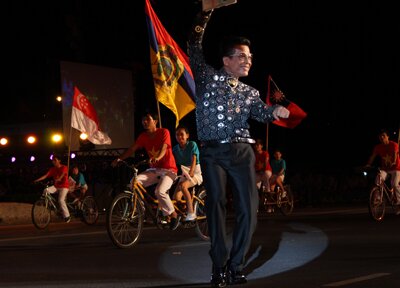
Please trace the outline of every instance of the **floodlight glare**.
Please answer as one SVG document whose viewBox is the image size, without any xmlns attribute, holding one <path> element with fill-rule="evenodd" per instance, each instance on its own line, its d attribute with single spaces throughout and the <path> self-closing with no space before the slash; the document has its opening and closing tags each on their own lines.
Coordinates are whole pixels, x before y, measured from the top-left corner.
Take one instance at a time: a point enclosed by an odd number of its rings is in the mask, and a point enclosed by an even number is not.
<svg viewBox="0 0 400 288">
<path fill-rule="evenodd" d="M 0 139 L 0 145 L 1 145 L 5 146 L 8 142 L 8 139 L 3 137 L 3 138 Z"/>
<path fill-rule="evenodd" d="M 81 133 L 80 135 L 80 139 L 82 140 L 86 140 L 88 137 L 89 136 L 85 133 Z"/>
<path fill-rule="evenodd" d="M 52 141 L 56 143 L 59 143 L 62 139 L 62 135 L 57 133 L 58 134 L 54 134 L 52 137 Z"/>
<path fill-rule="evenodd" d="M 34 144 L 36 141 L 36 137 L 34 136 L 28 136 L 27 141 L 29 144 Z"/>
</svg>

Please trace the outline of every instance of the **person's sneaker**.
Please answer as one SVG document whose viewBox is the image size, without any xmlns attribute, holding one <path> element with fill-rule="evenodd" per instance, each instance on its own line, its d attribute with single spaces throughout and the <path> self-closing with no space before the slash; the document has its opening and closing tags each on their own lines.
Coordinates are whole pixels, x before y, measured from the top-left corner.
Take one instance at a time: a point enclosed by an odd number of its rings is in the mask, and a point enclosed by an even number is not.
<svg viewBox="0 0 400 288">
<path fill-rule="evenodd" d="M 164 225 L 168 224 L 168 216 L 161 216 L 160 219 L 160 224 Z"/>
<path fill-rule="evenodd" d="M 284 189 L 282 193 L 282 198 L 285 198 L 287 195 L 287 193 Z"/>
<path fill-rule="evenodd" d="M 180 216 L 179 216 L 175 218 L 171 218 L 170 221 L 170 230 L 176 230 L 178 228 L 180 220 Z"/>
<path fill-rule="evenodd" d="M 195 213 L 188 213 L 186 217 L 185 216 L 185 221 L 192 221 L 196 220 L 197 217 Z"/>
<path fill-rule="evenodd" d="M 274 211 L 272 207 L 268 207 L 267 209 L 267 213 L 273 213 Z"/>
<path fill-rule="evenodd" d="M 65 217 L 64 220 L 67 224 L 68 223 L 71 221 L 71 217 L 69 216 L 67 217 Z"/>
</svg>

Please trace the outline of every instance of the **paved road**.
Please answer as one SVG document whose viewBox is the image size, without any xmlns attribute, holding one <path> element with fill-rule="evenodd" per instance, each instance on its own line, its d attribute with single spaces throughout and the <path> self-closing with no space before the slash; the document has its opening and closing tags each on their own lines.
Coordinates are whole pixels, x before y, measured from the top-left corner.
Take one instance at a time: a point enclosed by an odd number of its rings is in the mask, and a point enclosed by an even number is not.
<svg viewBox="0 0 400 288">
<path fill-rule="evenodd" d="M 0 225 L 0 274 L 0 287 L 169 287 L 208 287 L 210 264 L 208 253 L 209 244 L 199 239 L 191 229 L 180 229 L 176 231 L 160 230 L 148 227 L 137 245 L 129 249 L 117 249 L 111 242 L 106 233 L 104 224 L 101 220 L 97 225 L 91 227 L 76 221 L 69 223 L 52 223 L 46 231 L 38 231 L 30 224 Z M 284 217 L 279 214 L 269 215 L 261 214 L 245 270 L 250 282 L 242 287 L 294 287 L 299 288 L 322 287 L 349 287 L 353 288 L 386 287 L 397 287 L 400 282 L 399 250 L 400 236 L 397 232 L 400 219 L 393 214 L 388 215 L 383 223 L 376 223 L 371 220 L 365 207 L 338 207 L 329 209 L 296 209 L 290 217 Z"/>
</svg>

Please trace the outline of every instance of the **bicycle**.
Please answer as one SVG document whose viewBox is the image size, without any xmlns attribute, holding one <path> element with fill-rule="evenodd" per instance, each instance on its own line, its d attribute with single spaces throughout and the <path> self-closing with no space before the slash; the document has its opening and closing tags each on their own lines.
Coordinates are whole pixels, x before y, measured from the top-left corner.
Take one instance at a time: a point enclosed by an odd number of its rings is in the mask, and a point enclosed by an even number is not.
<svg viewBox="0 0 400 288">
<path fill-rule="evenodd" d="M 31 212 L 31 216 L 34 226 L 38 229 L 42 230 L 46 228 L 49 224 L 52 218 L 52 215 L 55 215 L 62 219 L 61 211 L 59 207 L 58 199 L 55 198 L 54 193 L 50 193 L 50 189 L 48 188 L 52 186 L 48 183 L 43 183 L 39 182 L 45 187 L 42 193 L 40 198 L 33 204 Z M 80 204 L 76 203 L 73 203 L 73 199 L 68 198 L 68 194 L 67 196 L 66 203 L 69 210 L 71 216 L 82 219 L 80 220 L 89 225 L 92 225 L 96 223 L 99 217 L 99 213 L 97 204 L 93 196 L 86 195 Z"/>
<path fill-rule="evenodd" d="M 148 160 L 142 160 L 130 166 L 126 161 L 120 161 L 133 171 L 133 177 L 128 189 L 116 195 L 112 201 L 106 217 L 107 232 L 114 245 L 120 248 L 127 248 L 131 247 L 137 243 L 142 235 L 143 228 L 145 220 L 149 217 L 158 229 L 163 229 L 170 226 L 158 208 L 158 201 L 154 194 L 151 193 L 150 186 L 146 189 L 141 183 L 137 181 L 138 171 L 138 167 L 142 165 L 148 164 Z M 203 240 L 208 241 L 209 239 L 205 208 L 206 191 L 204 187 L 198 185 L 191 188 L 192 192 L 194 210 L 197 216 L 196 220 L 192 221 L 184 221 L 186 214 L 186 200 L 177 201 L 172 199 L 172 202 L 180 220 L 180 227 L 187 228 L 195 228 L 196 234 Z M 173 182 L 176 184 L 180 176 Z M 172 185 L 171 190 L 175 185 Z"/>
<path fill-rule="evenodd" d="M 264 207 L 267 212 L 271 207 L 273 212 L 275 206 L 280 209 L 281 213 L 286 216 L 291 214 L 293 210 L 294 206 L 294 199 L 293 194 L 291 190 L 290 185 L 284 183 L 284 192 L 278 185 L 274 185 L 272 191 L 268 192 L 265 191 L 264 183 L 263 185 L 262 181 L 259 190 L 259 195 L 261 195 L 261 199 L 260 204 Z"/>
<path fill-rule="evenodd" d="M 378 222 L 383 220 L 385 215 L 386 209 L 387 204 L 391 205 L 395 213 L 397 212 L 396 207 L 397 199 L 394 191 L 382 177 L 380 177 L 381 169 L 378 167 L 372 167 L 376 174 L 375 181 L 374 185 L 370 191 L 369 198 L 369 206 L 368 204 L 370 214 L 374 220 L 378 221 Z"/>
</svg>

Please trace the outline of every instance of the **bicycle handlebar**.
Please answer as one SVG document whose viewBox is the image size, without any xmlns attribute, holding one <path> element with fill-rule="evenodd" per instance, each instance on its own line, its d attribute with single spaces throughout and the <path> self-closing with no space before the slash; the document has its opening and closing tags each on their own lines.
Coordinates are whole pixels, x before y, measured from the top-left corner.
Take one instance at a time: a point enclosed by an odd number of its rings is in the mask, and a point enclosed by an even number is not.
<svg viewBox="0 0 400 288">
<path fill-rule="evenodd" d="M 146 159 L 139 161 L 133 164 L 129 164 L 127 161 L 123 160 L 119 160 L 118 163 L 121 163 L 130 168 L 133 170 L 138 168 L 140 166 L 144 165 L 149 164 L 149 159 Z"/>
<path fill-rule="evenodd" d="M 34 182 L 36 181 L 32 181 L 32 185 L 39 185 L 45 187 L 51 186 L 55 183 L 53 182 L 55 181 L 46 179 L 44 180 Z"/>
</svg>

